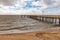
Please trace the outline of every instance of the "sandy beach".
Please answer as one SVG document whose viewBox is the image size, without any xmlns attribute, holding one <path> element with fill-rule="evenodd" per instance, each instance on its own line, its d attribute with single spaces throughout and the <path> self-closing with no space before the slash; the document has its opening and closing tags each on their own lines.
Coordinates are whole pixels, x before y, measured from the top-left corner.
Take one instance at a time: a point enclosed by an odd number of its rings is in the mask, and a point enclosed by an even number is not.
<svg viewBox="0 0 60 40">
<path fill-rule="evenodd" d="M 60 40 L 60 30 L 46 30 L 48 31 L 38 32 L 40 31 L 36 32 L 31 32 L 25 33 L 21 33 L 9 34 L 0 34 L 0 40 Z"/>
</svg>

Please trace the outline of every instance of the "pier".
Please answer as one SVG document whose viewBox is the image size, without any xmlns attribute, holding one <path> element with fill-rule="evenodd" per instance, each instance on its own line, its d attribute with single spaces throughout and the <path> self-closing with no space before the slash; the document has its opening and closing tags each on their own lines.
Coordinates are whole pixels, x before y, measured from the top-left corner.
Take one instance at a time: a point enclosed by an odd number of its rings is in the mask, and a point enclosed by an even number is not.
<svg viewBox="0 0 60 40">
<path fill-rule="evenodd" d="M 30 18 L 40 21 L 48 23 L 51 23 L 56 25 L 60 25 L 60 15 L 35 15 L 37 16 L 33 15 L 31 16 L 30 17 Z"/>
</svg>

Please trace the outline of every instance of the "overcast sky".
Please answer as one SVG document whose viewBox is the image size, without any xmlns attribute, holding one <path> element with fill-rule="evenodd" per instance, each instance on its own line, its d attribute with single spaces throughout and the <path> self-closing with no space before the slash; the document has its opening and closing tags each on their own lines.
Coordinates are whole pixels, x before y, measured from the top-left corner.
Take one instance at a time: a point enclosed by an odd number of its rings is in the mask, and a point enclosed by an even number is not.
<svg viewBox="0 0 60 40">
<path fill-rule="evenodd" d="M 3 15 L 10 14 L 24 14 L 22 15 L 29 14 L 33 14 L 40 15 L 38 14 L 42 15 L 40 14 L 51 15 L 60 15 L 60 0 L 0 0 L 0 14 L 5 14 Z"/>
</svg>

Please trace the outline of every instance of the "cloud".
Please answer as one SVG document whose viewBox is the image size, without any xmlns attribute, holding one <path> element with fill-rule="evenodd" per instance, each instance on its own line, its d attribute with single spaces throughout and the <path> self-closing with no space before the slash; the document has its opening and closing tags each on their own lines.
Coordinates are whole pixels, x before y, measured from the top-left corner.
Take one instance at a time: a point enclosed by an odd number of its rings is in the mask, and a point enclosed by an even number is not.
<svg viewBox="0 0 60 40">
<path fill-rule="evenodd" d="M 59 11 L 60 7 L 59 9 L 60 6 L 59 7 L 56 5 L 60 5 L 60 1 L 60 0 L 0 0 L 0 12 L 7 13 L 15 14 L 13 13 L 18 14 L 22 14 L 20 13 L 25 14 L 37 14 L 35 15 L 40 14 L 43 12 L 47 13 L 48 14 L 52 13 L 56 12 L 54 13 L 59 13 Z M 58 10 L 57 12 L 54 10 Z"/>
<path fill-rule="evenodd" d="M 60 14 L 59 10 L 60 12 L 60 0 L 44 0 L 40 3 L 44 4 L 42 5 L 43 7 L 41 9 L 43 13 L 43 14 L 48 15 L 60 15 L 59 12 Z"/>
<path fill-rule="evenodd" d="M 3 6 L 8 6 L 15 5 L 16 1 L 17 0 L 0 0 L 0 4 L 5 5 Z"/>
<path fill-rule="evenodd" d="M 60 5 L 56 5 L 58 6 L 49 7 L 44 10 L 44 15 L 46 13 L 48 15 L 54 15 L 52 14 L 56 15 L 60 15 Z"/>
<path fill-rule="evenodd" d="M 60 0 L 44 0 L 45 5 L 50 6 L 60 5 L 60 2 L 59 4 Z"/>
<path fill-rule="evenodd" d="M 44 0 L 44 3 L 47 5 L 53 5 L 54 3 L 54 1 L 52 0 Z"/>
</svg>

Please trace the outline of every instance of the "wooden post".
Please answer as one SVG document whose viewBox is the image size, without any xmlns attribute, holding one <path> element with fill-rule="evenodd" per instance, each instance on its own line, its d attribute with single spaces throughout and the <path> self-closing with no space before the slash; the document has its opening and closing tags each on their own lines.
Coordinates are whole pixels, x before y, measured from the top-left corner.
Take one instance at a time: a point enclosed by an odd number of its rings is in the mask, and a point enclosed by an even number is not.
<svg viewBox="0 0 60 40">
<path fill-rule="evenodd" d="M 44 21 L 44 17 L 42 17 L 42 21 Z"/>
<path fill-rule="evenodd" d="M 42 18 L 41 16 L 41 20 L 42 22 Z"/>
<path fill-rule="evenodd" d="M 41 22 L 41 18 L 40 16 L 40 20 Z"/>
<path fill-rule="evenodd" d="M 56 18 L 55 20 L 55 25 L 56 23 Z"/>
<path fill-rule="evenodd" d="M 45 23 L 45 16 L 43 20 L 44 20 Z"/>
<path fill-rule="evenodd" d="M 51 17 L 52 23 L 53 24 L 54 19 L 52 18 Z"/>
<path fill-rule="evenodd" d="M 59 26 L 60 24 L 60 17 L 59 19 Z"/>
<path fill-rule="evenodd" d="M 47 18 L 45 18 L 45 22 L 47 22 Z"/>
</svg>

